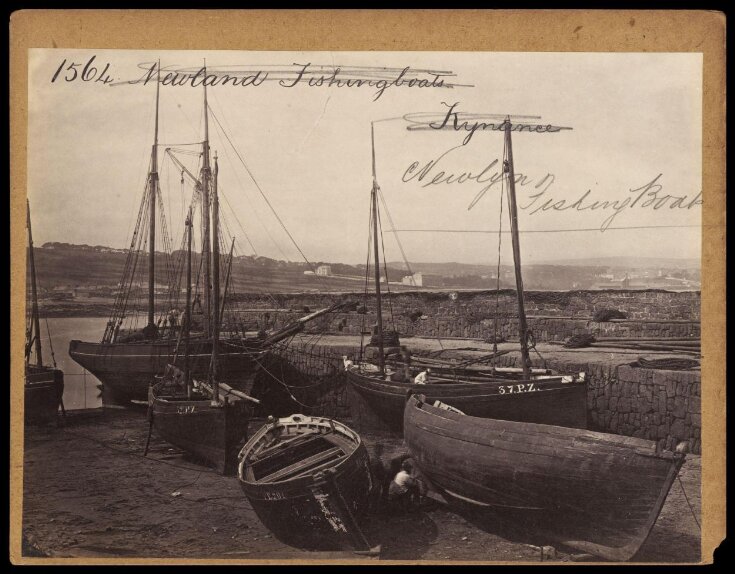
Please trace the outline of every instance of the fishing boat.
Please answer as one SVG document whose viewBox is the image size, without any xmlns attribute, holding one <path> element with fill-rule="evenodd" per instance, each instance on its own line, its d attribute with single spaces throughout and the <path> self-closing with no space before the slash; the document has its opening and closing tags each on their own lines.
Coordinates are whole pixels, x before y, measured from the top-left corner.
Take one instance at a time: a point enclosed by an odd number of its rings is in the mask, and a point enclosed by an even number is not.
<svg viewBox="0 0 735 574">
<path fill-rule="evenodd" d="M 166 297 L 159 294 L 157 303 L 166 310 L 156 313 L 156 277 L 166 273 L 169 277 L 180 276 L 178 264 L 164 258 L 163 264 L 159 264 L 157 256 L 157 222 L 164 246 L 171 244 L 162 211 L 163 203 L 160 198 L 159 173 L 159 105 L 160 84 L 160 80 L 156 84 L 155 128 L 148 176 L 117 299 L 100 342 L 72 340 L 68 349 L 71 358 L 101 381 L 104 399 L 110 403 L 125 404 L 132 400 L 147 401 L 149 383 L 153 377 L 163 375 L 173 356 L 180 352 L 181 326 L 172 317 L 171 311 L 178 312 L 179 286 L 173 282 Z M 219 352 L 219 377 L 239 388 L 244 374 L 252 372 L 272 345 L 291 336 L 303 328 L 305 322 L 332 310 L 325 309 L 296 322 L 263 334 L 241 330 L 234 319 L 230 328 L 223 326 Z M 209 209 L 201 209 L 203 241 L 200 266 L 202 274 L 200 299 L 201 323 L 192 332 L 189 344 L 191 374 L 196 377 L 207 377 L 211 360 L 213 339 L 212 334 L 214 312 L 212 298 L 212 243 L 209 239 L 211 225 Z M 192 201 L 204 206 L 211 204 L 211 169 L 209 131 L 209 107 L 204 93 L 204 138 L 200 154 L 202 166 L 197 177 L 175 155 L 170 148 L 166 148 L 167 155 L 181 171 L 182 187 L 185 175 L 194 188 Z M 138 314 L 131 306 L 138 288 L 133 281 L 144 271 L 147 256 L 147 289 L 145 326 L 137 329 Z"/>
<path fill-rule="evenodd" d="M 370 344 L 378 360 L 357 360 L 345 373 L 351 390 L 350 399 L 354 424 L 359 432 L 387 432 L 399 434 L 403 427 L 403 410 L 407 392 L 419 392 L 465 411 L 470 415 L 580 428 L 587 427 L 586 388 L 586 373 L 559 374 L 547 369 L 532 369 L 530 360 L 531 338 L 525 314 L 518 233 L 514 174 L 509 137 L 506 142 L 508 155 L 504 165 L 508 189 L 518 305 L 521 363 L 521 368 L 473 367 L 467 363 L 460 368 L 456 365 L 421 359 L 413 363 L 411 358 L 387 360 L 387 355 L 402 355 L 396 333 L 383 327 L 380 268 L 380 245 L 378 201 L 380 190 L 376 176 L 374 130 L 372 136 L 372 161 L 373 183 L 371 193 L 371 217 L 377 321 Z M 432 371 L 427 384 L 416 384 L 414 375 L 428 367 Z M 490 360 L 508 352 L 498 350 L 495 344 Z M 386 343 L 390 345 L 388 353 Z"/>
<path fill-rule="evenodd" d="M 30 285 L 31 289 L 31 310 L 26 330 L 25 355 L 24 404 L 24 420 L 26 424 L 42 424 L 55 420 L 58 415 L 59 409 L 63 409 L 64 376 L 62 371 L 56 368 L 56 363 L 53 359 L 53 366 L 44 365 L 42 351 L 36 272 L 29 203 L 27 203 L 27 221 L 29 248 Z"/>
<path fill-rule="evenodd" d="M 170 364 L 162 379 L 150 387 L 148 416 L 150 425 L 146 453 L 153 428 L 169 443 L 214 466 L 222 475 L 234 474 L 237 467 L 237 455 L 246 439 L 253 404 L 258 404 L 258 400 L 219 381 L 217 372 L 219 343 L 219 313 L 213 317 L 213 343 L 209 376 L 206 381 L 191 380 L 189 348 L 191 317 L 191 266 L 192 221 L 191 211 L 186 221 L 187 235 L 187 269 L 186 302 L 184 324 L 184 370 Z M 213 195 L 213 226 L 214 264 L 213 309 L 219 309 L 219 270 L 217 200 L 216 183 L 217 165 L 215 160 Z"/>
<path fill-rule="evenodd" d="M 257 431 L 240 452 L 238 476 L 242 490 L 261 521 L 284 543 L 301 548 L 316 550 L 352 549 L 356 553 L 374 555 L 380 553 L 380 547 L 370 545 L 360 527 L 360 522 L 367 510 L 369 494 L 372 484 L 367 451 L 358 434 L 338 421 L 322 417 L 295 414 L 288 417 L 277 419 L 270 417 L 267 424 Z"/>
<path fill-rule="evenodd" d="M 660 450 L 654 441 L 566 427 L 473 417 L 421 395 L 411 395 L 406 402 L 404 418 L 404 440 L 414 461 L 431 485 L 451 500 L 491 512 L 515 523 L 520 527 L 579 551 L 614 561 L 629 561 L 644 543 L 657 519 L 668 493 L 685 459 L 688 443 L 679 443 L 675 452 Z"/>
<path fill-rule="evenodd" d="M 172 365 L 160 382 L 149 389 L 149 420 L 156 432 L 168 443 L 213 466 L 223 475 L 234 475 L 237 468 L 237 456 L 247 437 L 248 426 L 252 412 L 251 403 L 257 404 L 257 400 L 242 393 L 224 383 L 211 384 L 205 381 L 193 381 L 189 390 L 174 381 L 183 379 L 181 371 Z"/>
</svg>

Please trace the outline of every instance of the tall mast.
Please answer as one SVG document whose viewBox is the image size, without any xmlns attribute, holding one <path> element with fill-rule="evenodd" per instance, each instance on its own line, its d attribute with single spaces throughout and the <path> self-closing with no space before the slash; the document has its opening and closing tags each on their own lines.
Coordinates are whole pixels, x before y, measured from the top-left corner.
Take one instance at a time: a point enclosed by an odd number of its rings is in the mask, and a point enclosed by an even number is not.
<svg viewBox="0 0 735 574">
<path fill-rule="evenodd" d="M 151 168 L 149 176 L 149 245 L 149 286 L 148 309 L 148 325 L 152 327 L 154 323 L 155 287 L 155 235 L 156 213 L 156 203 L 158 187 L 158 142 L 159 120 L 160 68 L 160 60 L 158 66 L 156 101 L 155 126 L 154 142 L 152 147 Z"/>
<path fill-rule="evenodd" d="M 376 177 L 375 146 L 374 145 L 374 125 L 371 123 L 372 163 L 373 185 L 371 193 L 372 207 L 373 232 L 375 281 L 377 316 L 379 363 L 379 371 L 382 377 L 385 371 L 385 364 L 383 342 L 383 332 L 382 309 L 380 278 L 380 269 L 379 248 L 378 243 L 379 239 L 377 217 L 378 219 L 378 204 L 377 193 L 379 189 Z"/>
<path fill-rule="evenodd" d="M 184 332 L 185 341 L 184 354 L 184 378 L 187 390 L 187 397 L 191 398 L 192 384 L 191 386 L 189 348 L 191 324 L 191 297 L 192 267 L 191 263 L 192 249 L 192 229 L 193 225 L 192 218 L 192 211 L 190 207 L 185 224 L 187 228 L 187 269 L 186 300 Z"/>
<path fill-rule="evenodd" d="M 211 364 L 211 380 L 213 392 L 212 397 L 213 402 L 218 401 L 219 396 L 218 389 L 218 375 L 217 371 L 218 355 L 218 349 L 220 330 L 219 312 L 220 302 L 220 264 L 219 241 L 219 223 L 218 218 L 219 214 L 218 193 L 217 187 L 218 177 L 218 167 L 217 156 L 215 152 L 214 163 L 214 173 L 212 189 L 213 211 L 212 218 L 213 230 L 212 246 L 213 252 L 213 303 L 212 307 L 213 337 Z"/>
<path fill-rule="evenodd" d="M 222 296 L 222 301 L 220 307 L 220 313 L 219 317 L 220 325 L 222 324 L 224 314 L 226 297 L 228 290 L 231 272 L 235 240 L 235 238 L 233 235 L 232 239 L 225 278 L 225 283 Z"/>
<path fill-rule="evenodd" d="M 31 227 L 30 210 L 29 203 L 27 199 L 27 221 L 29 245 L 29 259 L 31 274 L 32 306 L 32 316 L 33 328 L 35 332 L 35 338 L 34 340 L 37 365 L 42 367 L 42 355 L 40 329 L 37 289 L 35 261 Z"/>
<path fill-rule="evenodd" d="M 204 260 L 204 307 L 203 311 L 204 321 L 204 329 L 207 336 L 211 335 L 211 326 L 210 322 L 211 316 L 211 260 L 210 251 L 211 247 L 210 238 L 210 173 L 209 152 L 208 107 L 207 98 L 206 81 L 204 83 L 204 115 L 205 137 L 203 144 L 202 190 L 202 219 L 203 233 L 202 249 Z M 206 62 L 205 60 L 204 75 L 206 80 Z"/>
<path fill-rule="evenodd" d="M 522 365 L 524 379 L 528 380 L 531 376 L 528 343 L 528 327 L 525 313 L 523 281 L 521 271 L 521 262 L 517 208 L 515 190 L 514 170 L 511 135 L 511 125 L 509 115 L 505 121 L 505 143 L 507 155 L 507 159 L 504 165 L 504 170 L 508 175 L 508 189 L 512 239 L 519 318 L 519 329 Z"/>
</svg>

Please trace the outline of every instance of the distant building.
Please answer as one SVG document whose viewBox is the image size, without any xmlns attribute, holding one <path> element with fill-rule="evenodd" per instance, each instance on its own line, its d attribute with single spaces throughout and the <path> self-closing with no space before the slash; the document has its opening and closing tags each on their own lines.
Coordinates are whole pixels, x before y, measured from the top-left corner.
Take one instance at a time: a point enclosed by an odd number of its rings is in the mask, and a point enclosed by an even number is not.
<svg viewBox="0 0 735 574">
<path fill-rule="evenodd" d="M 416 286 L 422 286 L 423 282 L 422 281 L 422 273 L 416 273 L 412 275 L 408 275 L 403 277 L 401 282 L 403 285 Z"/>
<path fill-rule="evenodd" d="M 316 275 L 323 276 L 331 276 L 332 274 L 331 266 L 329 265 L 322 265 L 318 267 L 317 266 Z"/>
<path fill-rule="evenodd" d="M 441 275 L 428 274 L 420 272 L 417 272 L 412 275 L 403 276 L 401 284 L 419 287 L 440 287 L 444 286 L 444 279 Z"/>
<path fill-rule="evenodd" d="M 302 273 L 305 275 L 311 275 L 311 276 L 315 275 L 315 272 L 310 270 L 307 270 Z"/>
</svg>

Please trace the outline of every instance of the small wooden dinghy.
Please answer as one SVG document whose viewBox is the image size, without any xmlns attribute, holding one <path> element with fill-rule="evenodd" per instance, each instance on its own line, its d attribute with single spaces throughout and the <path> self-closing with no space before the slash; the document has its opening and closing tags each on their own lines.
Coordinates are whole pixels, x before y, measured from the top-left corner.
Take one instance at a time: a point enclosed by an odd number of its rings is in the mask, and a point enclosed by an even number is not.
<svg viewBox="0 0 735 574">
<path fill-rule="evenodd" d="M 356 553 L 377 555 L 381 547 L 371 547 L 360 528 L 359 521 L 367 510 L 369 493 L 372 484 L 367 451 L 358 434 L 338 421 L 322 417 L 295 414 L 289 417 L 277 419 L 270 417 L 268 423 L 255 433 L 241 451 L 238 475 L 242 490 L 262 522 L 281 540 L 289 545 L 312 550 L 330 550 L 352 547 Z"/>
<path fill-rule="evenodd" d="M 637 438 L 563 427 L 471 417 L 439 403 L 431 404 L 421 395 L 411 395 L 405 406 L 404 439 L 413 459 L 432 484 L 449 497 L 480 507 L 485 507 L 525 528 L 533 529 L 569 547 L 613 561 L 626 561 L 632 558 L 649 535 L 675 478 L 684 461 L 688 443 L 680 443 L 675 452 L 658 450 L 655 442 Z"/>
</svg>

